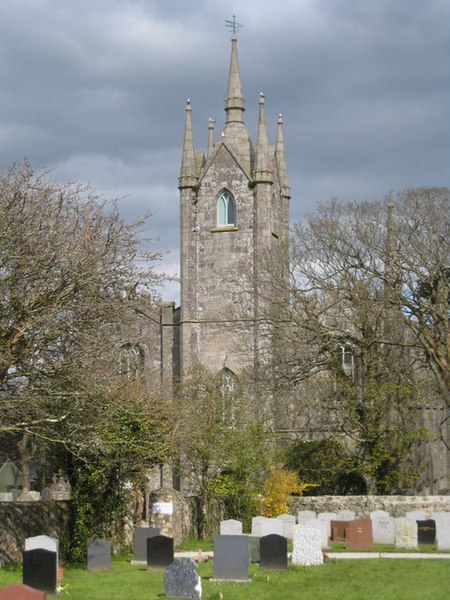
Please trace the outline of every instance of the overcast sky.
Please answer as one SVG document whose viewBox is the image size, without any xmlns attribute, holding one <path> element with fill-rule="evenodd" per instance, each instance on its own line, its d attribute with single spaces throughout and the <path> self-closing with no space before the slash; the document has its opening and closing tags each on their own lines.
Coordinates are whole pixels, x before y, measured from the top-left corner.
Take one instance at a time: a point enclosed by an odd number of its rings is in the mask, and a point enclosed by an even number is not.
<svg viewBox="0 0 450 600">
<path fill-rule="evenodd" d="M 107 197 L 121 198 L 119 208 L 127 220 L 151 210 L 148 235 L 161 238 L 154 248 L 171 251 L 163 265 L 168 272 L 177 274 L 179 257 L 179 199 L 177 186 L 187 97 L 192 101 L 195 149 L 206 149 L 208 116 L 217 120 L 216 135 L 220 133 L 225 118 L 224 107 L 230 55 L 230 34 L 224 24 L 234 13 L 242 28 L 238 32 L 238 50 L 246 107 L 245 120 L 251 136 L 255 140 L 259 92 L 265 92 L 270 143 L 274 143 L 278 113 L 283 115 L 287 165 L 292 192 L 291 222 L 314 210 L 316 202 L 336 196 L 344 200 L 374 199 L 391 190 L 430 185 L 450 186 L 450 0 L 0 0 L 0 164 L 3 171 L 13 162 L 28 157 L 33 167 L 53 169 L 55 179 L 85 181 Z M 171 285 L 165 293 L 166 299 L 176 299 L 176 290 Z"/>
</svg>

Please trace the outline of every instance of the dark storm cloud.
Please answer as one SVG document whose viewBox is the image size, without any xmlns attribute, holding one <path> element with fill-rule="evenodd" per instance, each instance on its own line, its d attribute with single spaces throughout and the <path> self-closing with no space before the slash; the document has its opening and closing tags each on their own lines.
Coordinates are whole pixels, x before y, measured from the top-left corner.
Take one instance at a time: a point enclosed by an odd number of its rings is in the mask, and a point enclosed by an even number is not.
<svg viewBox="0 0 450 600">
<path fill-rule="evenodd" d="M 58 179 L 87 181 L 106 196 L 120 198 L 119 206 L 127 220 L 149 211 L 154 214 L 148 226 L 150 236 L 160 238 L 157 248 L 174 250 L 164 262 L 168 271 L 177 271 L 179 226 L 177 185 L 186 98 L 192 99 L 195 146 L 205 149 L 208 117 L 217 119 L 216 136 L 224 123 L 223 101 L 226 91 L 230 45 L 224 22 L 237 10 L 237 20 L 245 26 L 239 33 L 239 54 L 249 133 L 255 138 L 259 91 L 265 91 L 269 134 L 273 144 L 278 113 L 283 113 L 287 162 L 293 196 L 291 211 L 293 221 L 314 208 L 316 202 L 335 195 L 344 199 L 376 198 L 389 190 L 421 185 L 449 185 L 449 80 L 448 73 L 450 5 L 447 0 L 264 0 L 242 0 L 236 5 L 226 0 L 186 2 L 182 0 L 78 0 L 70 3 L 57 0 L 17 0 L 0 4 L 0 66 L 3 81 L 0 92 L 0 162 L 3 168 L 27 155 L 34 166 L 51 168 Z"/>
</svg>

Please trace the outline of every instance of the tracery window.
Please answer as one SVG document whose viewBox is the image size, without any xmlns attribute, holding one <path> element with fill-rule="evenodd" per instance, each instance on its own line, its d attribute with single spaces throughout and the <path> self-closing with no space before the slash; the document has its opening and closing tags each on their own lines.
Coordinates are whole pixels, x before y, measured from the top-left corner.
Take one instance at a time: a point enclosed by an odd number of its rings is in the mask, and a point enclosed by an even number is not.
<svg viewBox="0 0 450 600">
<path fill-rule="evenodd" d="M 236 396 L 240 393 L 238 380 L 233 371 L 225 367 L 220 372 L 218 377 L 219 389 L 222 399 L 222 420 L 227 423 L 232 427 L 235 425 L 235 407 L 234 405 Z"/>
<path fill-rule="evenodd" d="M 236 225 L 236 212 L 235 201 L 233 196 L 228 190 L 224 190 L 219 197 L 217 203 L 217 227 L 228 227 Z"/>
<path fill-rule="evenodd" d="M 143 376 L 144 368 L 144 362 L 145 358 L 143 349 L 139 346 L 134 346 L 130 344 L 126 344 L 120 349 L 119 360 L 119 374 L 129 379 L 137 379 Z"/>
</svg>

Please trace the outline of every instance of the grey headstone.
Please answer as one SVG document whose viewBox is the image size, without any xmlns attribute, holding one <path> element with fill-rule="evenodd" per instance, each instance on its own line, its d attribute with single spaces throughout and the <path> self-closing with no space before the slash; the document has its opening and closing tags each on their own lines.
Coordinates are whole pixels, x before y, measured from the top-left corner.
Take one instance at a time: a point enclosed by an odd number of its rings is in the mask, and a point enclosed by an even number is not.
<svg viewBox="0 0 450 600">
<path fill-rule="evenodd" d="M 174 562 L 174 543 L 173 538 L 161 535 L 158 535 L 147 538 L 147 568 L 167 568 Z"/>
<path fill-rule="evenodd" d="M 52 499 L 52 493 L 51 489 L 47 487 L 42 490 L 41 499 L 41 500 L 45 502 L 53 500 Z"/>
<path fill-rule="evenodd" d="M 147 539 L 160 534 L 160 528 L 144 527 L 134 528 L 134 560 L 138 561 L 147 562 Z"/>
<path fill-rule="evenodd" d="M 249 546 L 249 551 L 250 559 L 251 563 L 259 563 L 260 559 L 260 537 L 251 535 L 247 535 L 248 542 Z"/>
<path fill-rule="evenodd" d="M 323 555 L 321 547 L 321 536 L 319 531 L 315 529 L 308 529 L 297 525 L 294 529 L 292 560 L 292 564 L 304 566 L 317 565 L 323 564 Z"/>
<path fill-rule="evenodd" d="M 269 534 L 271 535 L 260 537 L 260 568 L 264 570 L 287 570 L 288 566 L 287 559 L 287 537 L 275 534 Z"/>
<path fill-rule="evenodd" d="M 422 520 L 426 520 L 427 516 L 424 510 L 416 510 L 412 511 L 406 512 L 405 517 L 406 518 L 412 521 Z"/>
<path fill-rule="evenodd" d="M 450 512 L 437 511 L 432 513 L 432 517 L 436 523 L 436 538 L 437 546 L 438 550 L 450 550 Z"/>
<path fill-rule="evenodd" d="M 189 558 L 185 560 L 181 559 L 176 559 L 167 569 L 164 576 L 164 593 L 167 598 L 179 598 L 200 599 L 202 595 L 201 577 L 196 573 L 197 564 Z"/>
<path fill-rule="evenodd" d="M 249 549 L 247 536 L 233 535 L 227 535 L 223 536 L 217 535 L 214 538 L 214 579 L 221 580 L 249 581 Z"/>
<path fill-rule="evenodd" d="M 296 524 L 296 520 L 294 516 L 289 514 L 285 514 L 277 517 L 277 519 L 282 521 L 283 525 L 283 534 L 285 538 L 292 539 L 293 537 L 293 528 Z"/>
<path fill-rule="evenodd" d="M 383 544 L 394 544 L 395 540 L 395 520 L 385 511 L 375 511 L 369 514 L 372 521 L 372 528 L 373 542 Z"/>
<path fill-rule="evenodd" d="M 91 571 L 107 571 L 111 570 L 111 544 L 109 541 L 97 539 L 98 540 L 93 540 L 88 543 L 87 552 L 87 568 Z"/>
<path fill-rule="evenodd" d="M 23 553 L 23 583 L 35 589 L 56 595 L 57 591 L 57 574 L 58 568 L 57 553 L 40 548 L 28 550 Z"/>
<path fill-rule="evenodd" d="M 395 544 L 396 548 L 416 549 L 418 545 L 417 532 L 417 523 L 409 519 L 402 517 L 395 519 Z"/>
<path fill-rule="evenodd" d="M 221 521 L 220 526 L 220 535 L 241 535 L 243 531 L 242 522 L 232 519 L 231 519 Z"/>
</svg>

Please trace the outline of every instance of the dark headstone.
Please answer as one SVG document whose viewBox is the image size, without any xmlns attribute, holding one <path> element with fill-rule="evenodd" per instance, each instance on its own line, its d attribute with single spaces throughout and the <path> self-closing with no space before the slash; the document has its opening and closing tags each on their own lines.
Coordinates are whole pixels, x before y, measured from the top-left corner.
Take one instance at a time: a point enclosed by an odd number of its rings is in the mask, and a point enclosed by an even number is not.
<svg viewBox="0 0 450 600">
<path fill-rule="evenodd" d="M 50 488 L 47 487 L 43 489 L 41 495 L 41 500 L 45 502 L 53 500 L 52 499 L 52 492 Z"/>
<path fill-rule="evenodd" d="M 12 585 L 5 588 L 0 589 L 0 600 L 46 600 L 47 596 L 46 592 L 40 591 L 26 585 Z"/>
<path fill-rule="evenodd" d="M 147 560 L 147 539 L 155 536 L 160 534 L 160 529 L 158 528 L 146 527 L 134 528 L 134 560 L 137 561 L 143 561 L 143 562 Z"/>
<path fill-rule="evenodd" d="M 250 581 L 248 572 L 249 566 L 249 549 L 247 536 L 235 535 L 227 535 L 223 536 L 217 535 L 214 538 L 214 579 L 223 580 Z"/>
<path fill-rule="evenodd" d="M 173 539 L 166 536 L 159 535 L 147 538 L 147 568 L 167 568 L 174 562 L 174 543 Z"/>
<path fill-rule="evenodd" d="M 185 560 L 177 559 L 168 567 L 165 573 L 164 580 L 164 590 L 166 598 L 179 598 L 200 599 L 202 594 L 201 579 L 196 571 L 197 565 L 194 560 L 189 558 Z"/>
<path fill-rule="evenodd" d="M 331 536 L 331 540 L 335 542 L 338 541 L 342 541 L 346 539 L 346 529 L 348 525 L 351 521 L 336 520 L 330 520 Z"/>
<path fill-rule="evenodd" d="M 260 559 L 260 536 L 255 536 L 249 535 L 247 536 L 249 547 L 249 551 L 250 559 L 251 563 L 259 563 Z"/>
<path fill-rule="evenodd" d="M 372 548 L 373 539 L 372 536 L 372 520 L 370 519 L 357 519 L 349 522 L 346 531 L 347 548 L 350 550 L 368 550 Z"/>
<path fill-rule="evenodd" d="M 260 540 L 260 568 L 264 570 L 287 570 L 288 566 L 287 561 L 287 539 L 283 536 L 276 534 L 270 534 L 266 536 L 263 536 Z"/>
<path fill-rule="evenodd" d="M 38 548 L 33 550 L 28 550 L 23 553 L 23 583 L 38 590 L 53 594 L 57 594 L 57 573 L 58 569 L 57 560 L 57 553 L 47 550 Z"/>
<path fill-rule="evenodd" d="M 418 532 L 418 544 L 434 544 L 436 540 L 436 524 L 435 520 L 431 519 L 427 520 L 417 520 Z"/>
<path fill-rule="evenodd" d="M 107 571 L 111 569 L 111 545 L 109 541 L 97 539 L 88 543 L 87 552 L 87 568 L 91 571 Z"/>
</svg>

